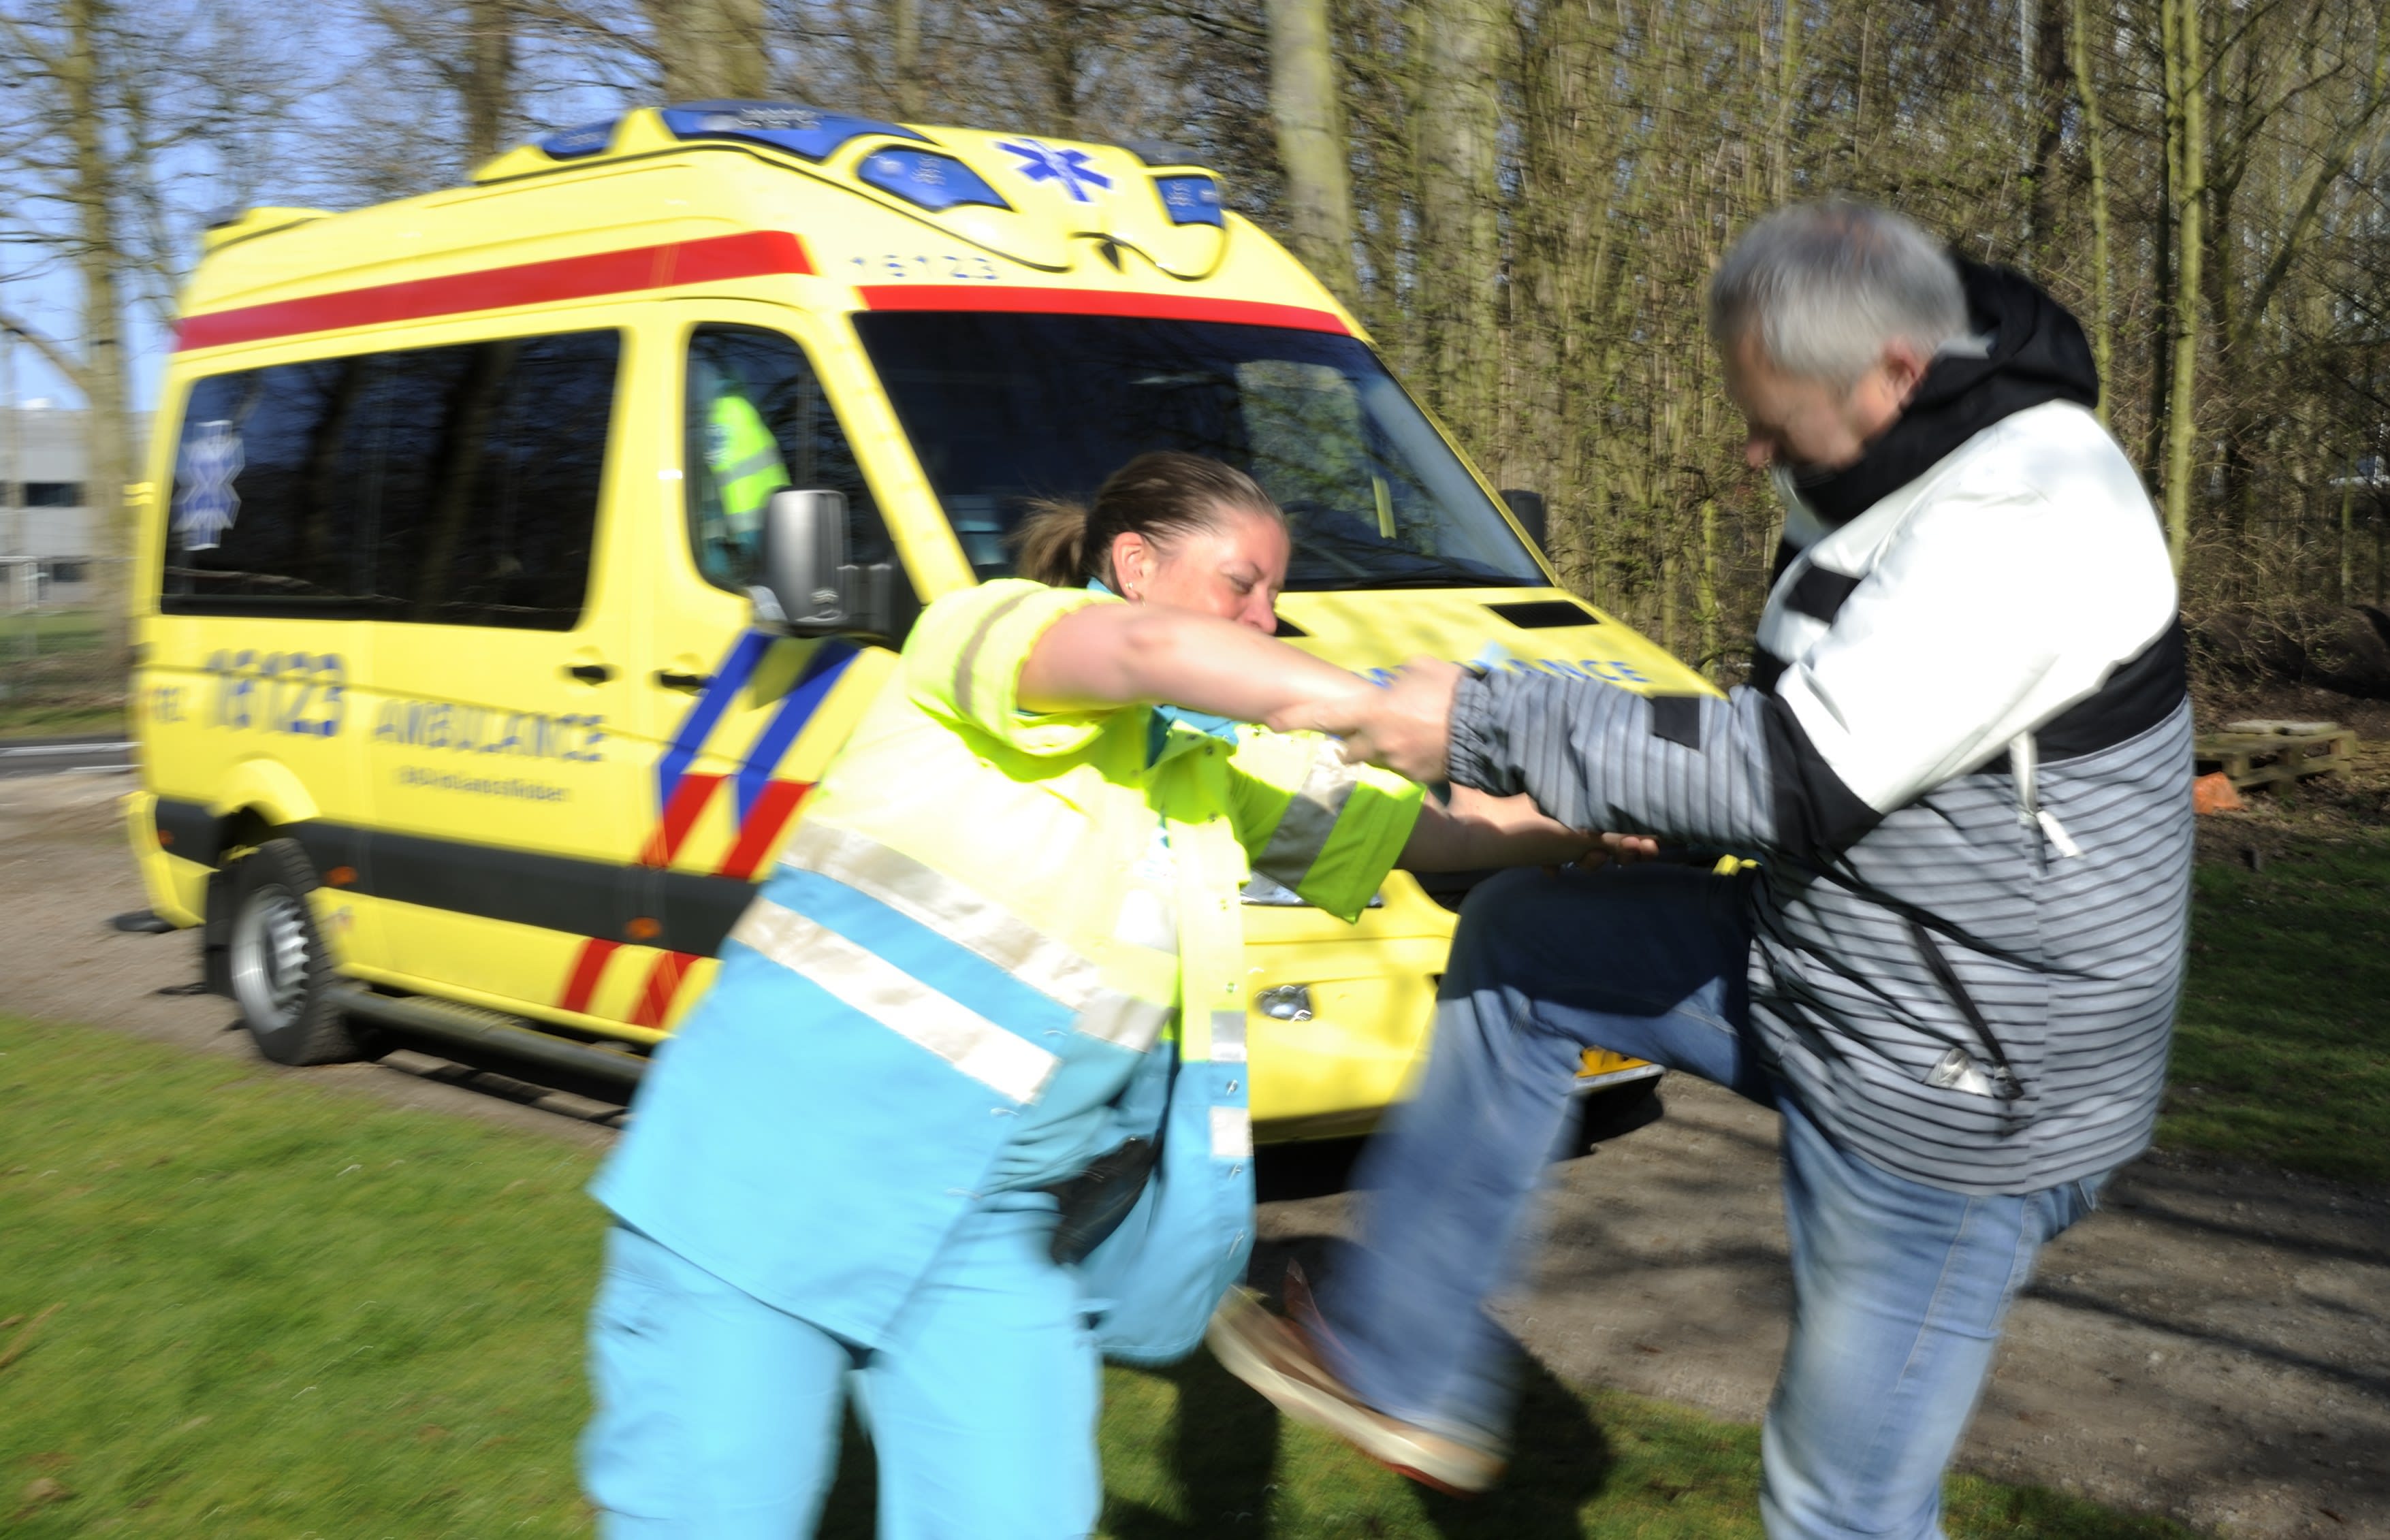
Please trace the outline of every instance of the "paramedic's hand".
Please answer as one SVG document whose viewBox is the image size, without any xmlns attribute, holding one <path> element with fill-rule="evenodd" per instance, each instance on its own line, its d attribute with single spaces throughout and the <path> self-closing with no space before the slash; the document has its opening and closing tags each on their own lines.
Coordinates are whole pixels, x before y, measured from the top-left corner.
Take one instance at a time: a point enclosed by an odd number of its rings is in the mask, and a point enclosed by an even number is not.
<svg viewBox="0 0 2390 1540">
<path fill-rule="evenodd" d="M 1447 780 L 1450 718 L 1455 689 L 1465 672 L 1458 666 L 1433 658 L 1419 657 L 1406 664 L 1394 683 L 1385 687 L 1366 687 L 1293 707 L 1268 725 L 1282 729 L 1309 729 L 1343 738 L 1347 759 L 1377 764 L 1424 784 Z"/>
<path fill-rule="evenodd" d="M 1604 832 L 1599 836 L 1599 843 L 1573 864 L 1580 869 L 1592 870 L 1610 864 L 1627 866 L 1653 858 L 1658 854 L 1658 841 L 1652 837 Z"/>
</svg>

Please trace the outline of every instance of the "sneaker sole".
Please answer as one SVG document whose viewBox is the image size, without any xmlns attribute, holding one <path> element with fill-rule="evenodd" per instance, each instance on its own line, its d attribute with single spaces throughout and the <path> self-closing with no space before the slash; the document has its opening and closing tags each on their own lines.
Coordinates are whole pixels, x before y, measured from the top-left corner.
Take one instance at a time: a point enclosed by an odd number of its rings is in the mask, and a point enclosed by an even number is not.
<svg viewBox="0 0 2390 1540">
<path fill-rule="evenodd" d="M 1401 1475 L 1454 1496 L 1475 1496 L 1492 1486 L 1503 1471 L 1500 1462 L 1473 1463 L 1468 1469 L 1384 1426 L 1343 1399 L 1278 1369 L 1238 1331 L 1223 1328 L 1216 1320 L 1207 1334 L 1207 1344 L 1222 1366 L 1292 1418 L 1342 1437 L 1370 1459 Z M 1247 1303 L 1249 1310 L 1263 1311 L 1257 1300 Z"/>
</svg>

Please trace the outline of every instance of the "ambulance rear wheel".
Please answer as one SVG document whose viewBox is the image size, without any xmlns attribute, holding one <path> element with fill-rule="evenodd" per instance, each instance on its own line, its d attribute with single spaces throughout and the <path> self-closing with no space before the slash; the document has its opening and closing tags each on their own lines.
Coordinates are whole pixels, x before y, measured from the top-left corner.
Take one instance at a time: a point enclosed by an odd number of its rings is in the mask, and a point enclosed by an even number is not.
<svg viewBox="0 0 2390 1540">
<path fill-rule="evenodd" d="M 318 885 L 310 863 L 295 840 L 269 839 L 232 866 L 227 967 L 232 992 L 245 1025 L 265 1059 L 286 1065 L 312 1065 L 361 1058 L 359 1045 L 338 1007 L 334 989 L 338 976 L 310 908 L 309 896 Z"/>
</svg>

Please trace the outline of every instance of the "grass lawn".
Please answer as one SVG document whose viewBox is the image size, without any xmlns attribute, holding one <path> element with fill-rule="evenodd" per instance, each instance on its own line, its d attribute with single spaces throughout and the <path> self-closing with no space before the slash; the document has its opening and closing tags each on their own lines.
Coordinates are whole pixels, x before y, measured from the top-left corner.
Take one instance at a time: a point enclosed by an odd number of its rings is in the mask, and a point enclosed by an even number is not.
<svg viewBox="0 0 2390 1540">
<path fill-rule="evenodd" d="M 123 730 L 125 725 L 124 685 L 119 673 L 100 666 L 99 649 L 104 639 L 101 616 L 95 610 L 0 614 L 0 738 L 43 737 Z"/>
<path fill-rule="evenodd" d="M 42 652 L 89 650 L 100 645 L 103 631 L 102 617 L 97 610 L 74 610 L 49 611 L 26 610 L 13 614 L 0 614 L 0 649 L 12 654 L 24 637 L 32 636 Z"/>
<path fill-rule="evenodd" d="M 0 1530 L 23 1540 L 98 1534 L 372 1537 L 556 1535 L 588 1532 L 573 1480 L 572 1441 L 585 1413 L 579 1333 L 598 1260 L 602 1221 L 579 1190 L 593 1161 L 534 1136 L 479 1126 L 97 1032 L 0 1020 Z M 1754 1537 L 1757 1431 L 1613 1393 L 1583 1394 L 1545 1378 L 1529 1387 L 1525 1443 L 1508 1487 L 1473 1504 L 1438 1498 L 1276 1417 L 1201 1355 L 1162 1374 L 1112 1370 L 1103 1435 L 1110 1497 L 1105 1533 L 1121 1540 L 1194 1540 L 1210 1535 Z M 1960 1478 L 1950 1484 L 1953 1536 L 2152 1540 L 2188 1533 L 2161 1521 L 2125 1518 L 2058 1495 Z M 854 1458 L 824 1534 L 868 1534 L 868 1462 Z"/>
<path fill-rule="evenodd" d="M 38 738 L 128 731 L 125 708 L 122 699 L 111 701 L 15 702 L 0 701 L 0 738 Z"/>
<path fill-rule="evenodd" d="M 2165 1149 L 2192 1149 L 2361 1183 L 2390 1186 L 2390 829 L 2344 823 L 2298 833 L 2257 871 L 2228 861 L 2203 861 L 2196 872 L 2192 955 L 2158 1141 Z"/>
</svg>

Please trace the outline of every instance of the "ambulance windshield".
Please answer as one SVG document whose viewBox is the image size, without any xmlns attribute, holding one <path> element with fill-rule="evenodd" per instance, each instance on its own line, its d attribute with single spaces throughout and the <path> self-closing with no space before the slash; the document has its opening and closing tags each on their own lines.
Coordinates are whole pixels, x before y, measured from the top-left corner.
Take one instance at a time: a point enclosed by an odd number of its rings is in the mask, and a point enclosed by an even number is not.
<svg viewBox="0 0 2390 1540">
<path fill-rule="evenodd" d="M 1238 324 L 1049 314 L 885 312 L 855 315 L 855 327 L 970 560 L 982 578 L 1009 573 L 1013 557 L 1005 538 L 1035 497 L 1089 498 L 1108 475 L 1138 453 L 1167 448 L 1211 456 L 1250 470 L 1287 511 L 1295 536 L 1289 590 L 1540 585 L 1547 581 L 1535 560 L 1423 414 L 1361 341 L 1346 336 Z"/>
</svg>

